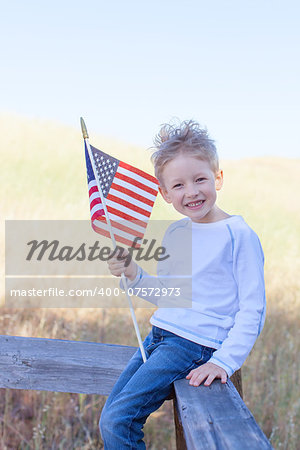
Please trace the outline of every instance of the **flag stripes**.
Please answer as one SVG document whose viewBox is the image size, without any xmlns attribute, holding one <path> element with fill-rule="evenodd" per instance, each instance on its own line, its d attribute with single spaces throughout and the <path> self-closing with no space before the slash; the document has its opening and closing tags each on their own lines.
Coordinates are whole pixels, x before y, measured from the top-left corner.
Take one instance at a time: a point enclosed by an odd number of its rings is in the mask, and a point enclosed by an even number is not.
<svg viewBox="0 0 300 450">
<path fill-rule="evenodd" d="M 124 220 L 123 221 L 119 220 L 115 221 L 110 219 L 115 232 L 124 238 L 128 239 L 133 237 L 135 238 L 136 237 L 143 238 L 144 233 L 145 229 L 144 228 L 142 232 L 137 230 L 134 230 L 126 225 L 124 224 L 128 223 Z M 105 216 L 102 216 L 98 218 L 100 219 L 95 220 L 94 223 L 98 228 L 102 227 L 104 230 L 109 231 L 109 228 L 106 221 Z"/>
<path fill-rule="evenodd" d="M 93 228 L 97 233 L 109 238 L 111 238 L 110 231 L 104 229 L 102 222 L 100 222 L 100 227 L 99 227 L 93 223 L 92 226 Z M 115 233 L 115 230 L 114 233 L 115 240 L 129 247 L 132 247 L 134 243 L 133 242 L 130 238 L 130 240 L 123 237 Z M 140 244 L 138 244 L 134 247 L 139 248 L 140 246 Z"/>
<path fill-rule="evenodd" d="M 137 178 L 137 176 L 134 178 L 129 177 L 129 176 L 124 174 L 120 172 L 117 172 L 114 176 L 132 185 L 137 187 L 143 191 L 145 191 L 155 196 L 155 189 L 154 189 L 149 186 L 145 185 L 135 178 Z"/>
<path fill-rule="evenodd" d="M 157 182 L 156 178 L 134 167 L 120 161 L 119 164 L 119 172 L 132 177 L 141 182 L 142 183 L 144 183 L 150 187 L 151 187 L 155 190 L 157 187 L 158 182 Z M 146 184 L 145 182 L 147 179 Z"/>
<path fill-rule="evenodd" d="M 137 212 L 138 213 L 145 216 L 150 217 L 151 212 L 144 210 L 146 209 L 141 208 L 134 203 L 131 203 L 125 200 L 120 197 L 117 197 L 109 193 L 107 196 L 107 202 L 109 205 L 108 201 L 118 203 L 123 206 L 126 210 L 130 210 L 130 209 Z"/>
<path fill-rule="evenodd" d="M 146 228 L 147 224 L 147 222 L 139 219 L 135 213 L 134 217 L 133 215 L 126 214 L 125 212 L 120 211 L 120 209 L 116 209 L 107 204 L 107 209 L 109 213 L 113 214 L 118 217 L 126 220 L 130 223 L 131 221 L 135 221 L 137 223 L 141 226 L 145 228 Z"/>
<path fill-rule="evenodd" d="M 133 192 L 138 195 L 139 195 L 143 198 L 145 198 L 151 202 L 155 203 L 154 202 L 157 196 L 152 194 L 154 193 L 150 193 L 142 189 L 141 189 L 135 185 L 131 184 L 123 179 L 119 179 L 115 177 L 113 182 L 112 185 L 118 185 L 120 190 L 124 189 L 128 189 L 128 190 Z"/>
<path fill-rule="evenodd" d="M 150 211 L 151 210 L 154 204 L 154 201 L 147 198 L 146 197 L 139 194 L 132 190 L 128 189 L 123 186 L 121 186 L 116 183 L 112 183 L 111 188 L 111 192 L 113 192 L 118 191 L 119 193 L 118 195 L 120 195 L 120 193 L 121 192 L 129 196 L 129 198 L 133 198 L 140 201 L 140 202 L 145 204 L 151 207 Z"/>
</svg>

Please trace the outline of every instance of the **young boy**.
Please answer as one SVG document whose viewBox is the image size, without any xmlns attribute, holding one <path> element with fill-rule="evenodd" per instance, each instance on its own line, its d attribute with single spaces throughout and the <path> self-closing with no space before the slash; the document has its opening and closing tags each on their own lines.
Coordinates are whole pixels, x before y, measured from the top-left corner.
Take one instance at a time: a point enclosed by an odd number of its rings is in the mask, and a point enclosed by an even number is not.
<svg viewBox="0 0 300 450">
<path fill-rule="evenodd" d="M 191 386 L 198 386 L 203 382 L 208 387 L 215 378 L 220 378 L 223 384 L 241 366 L 248 355 L 263 327 L 265 316 L 264 257 L 260 242 L 256 234 L 239 215 L 230 215 L 216 206 L 216 192 L 222 188 L 223 172 L 219 168 L 218 157 L 214 143 L 197 123 L 190 121 L 181 123 L 177 128 L 170 125 L 164 126 L 155 141 L 157 150 L 153 155 L 155 172 L 160 184 L 159 190 L 165 200 L 186 217 L 172 224 L 167 231 L 164 240 L 174 246 L 179 242 L 185 231 L 192 230 L 192 303 L 190 308 L 178 307 L 167 308 L 159 307 L 151 318 L 152 330 L 143 343 L 148 360 L 144 364 L 139 350 L 135 353 L 114 387 L 103 409 L 100 421 L 100 428 L 105 448 L 109 450 L 130 449 L 145 449 L 142 428 L 148 416 L 160 406 L 171 392 L 173 381 L 187 377 Z M 115 257 L 108 261 L 112 275 L 119 276 L 124 272 L 130 287 L 162 287 L 162 280 L 148 275 L 132 260 L 129 265 Z M 158 264 L 158 274 L 166 275 L 166 284 L 176 267 L 183 267 L 186 261 L 180 261 L 180 252 L 175 253 L 175 257 L 163 261 L 161 271 Z"/>
</svg>

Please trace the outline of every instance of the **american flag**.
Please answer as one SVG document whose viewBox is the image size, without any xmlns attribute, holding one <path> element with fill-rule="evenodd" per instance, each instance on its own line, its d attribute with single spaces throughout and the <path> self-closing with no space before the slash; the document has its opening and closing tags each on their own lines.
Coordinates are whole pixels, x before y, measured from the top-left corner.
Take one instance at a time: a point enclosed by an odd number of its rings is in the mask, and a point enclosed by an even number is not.
<svg viewBox="0 0 300 450">
<path fill-rule="evenodd" d="M 137 249 L 144 235 L 158 191 L 158 182 L 156 178 L 95 148 L 96 147 L 90 146 L 94 160 L 101 188 L 106 201 L 106 205 L 115 238 L 115 240 L 129 247 L 133 246 L 134 238 L 139 237 L 138 243 L 134 243 Z M 95 231 L 104 236 L 110 237 L 109 231 L 95 177 L 88 153 L 86 143 L 85 145 L 85 152 L 92 226 Z"/>
</svg>

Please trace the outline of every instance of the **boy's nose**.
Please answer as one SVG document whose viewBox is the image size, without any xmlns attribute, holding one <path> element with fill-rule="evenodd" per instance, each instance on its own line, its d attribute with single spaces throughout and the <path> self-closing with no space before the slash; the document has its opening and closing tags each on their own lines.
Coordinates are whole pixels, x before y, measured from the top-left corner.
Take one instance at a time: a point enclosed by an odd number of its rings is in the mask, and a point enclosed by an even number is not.
<svg viewBox="0 0 300 450">
<path fill-rule="evenodd" d="M 197 196 L 199 192 L 199 188 L 196 186 L 190 186 L 188 187 L 187 188 L 185 194 L 188 197 L 193 197 Z"/>
</svg>

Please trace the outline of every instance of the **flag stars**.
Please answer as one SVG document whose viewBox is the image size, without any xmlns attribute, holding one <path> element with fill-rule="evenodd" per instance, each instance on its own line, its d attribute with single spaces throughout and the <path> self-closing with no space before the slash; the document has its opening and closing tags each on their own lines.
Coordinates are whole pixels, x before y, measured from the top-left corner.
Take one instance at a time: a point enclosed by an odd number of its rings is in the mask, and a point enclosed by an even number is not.
<svg viewBox="0 0 300 450">
<path fill-rule="evenodd" d="M 108 194 L 110 186 L 112 182 L 118 166 L 118 162 L 117 162 L 111 157 L 99 151 L 92 150 L 95 164 L 96 172 L 98 176 L 101 188 L 104 193 Z M 89 176 L 89 181 L 94 179 L 92 172 L 90 177 Z M 89 169 L 92 171 L 92 167 Z"/>
</svg>

